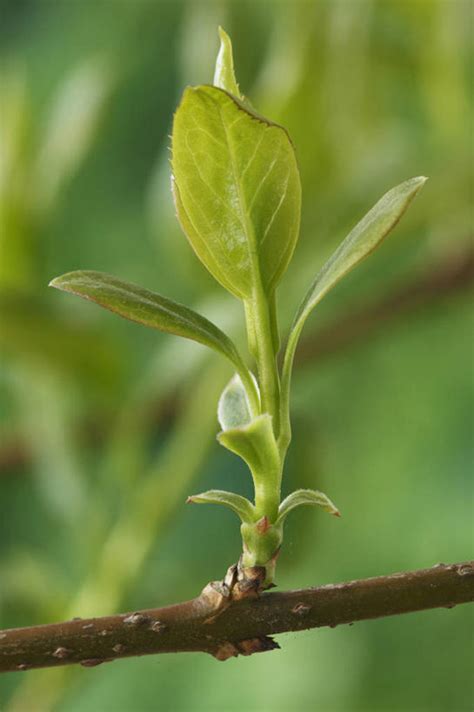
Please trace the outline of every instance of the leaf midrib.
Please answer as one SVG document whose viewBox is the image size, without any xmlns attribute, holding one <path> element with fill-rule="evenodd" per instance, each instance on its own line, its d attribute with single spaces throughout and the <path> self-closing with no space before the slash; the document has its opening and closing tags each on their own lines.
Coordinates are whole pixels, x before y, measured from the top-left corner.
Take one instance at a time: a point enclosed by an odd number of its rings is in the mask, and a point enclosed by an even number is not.
<svg viewBox="0 0 474 712">
<path fill-rule="evenodd" d="M 157 294 L 148 295 L 143 293 L 142 288 L 138 288 L 136 292 L 132 293 L 135 300 L 135 306 L 160 311 L 163 317 L 175 322 L 185 330 L 190 328 L 199 333 L 204 344 L 212 338 L 214 344 L 221 345 L 214 332 L 215 326 L 204 317 L 196 313 L 196 316 L 186 313 L 187 307 L 177 302 L 170 305 L 167 299 Z M 76 289 L 67 289 L 71 292 L 75 292 L 79 296 L 123 317 L 118 305 L 112 305 L 101 298 L 100 292 L 93 296 L 80 290 L 80 283 Z M 130 294 L 124 287 L 105 280 L 104 285 L 109 291 L 111 295 L 123 302 L 122 297 Z M 152 326 L 153 322 L 153 313 L 149 320 L 146 314 L 137 314 L 133 316 L 127 315 L 127 319 L 136 323 Z M 93 282 L 88 283 L 88 275 L 82 274 L 84 288 L 97 288 Z M 160 324 L 159 330 L 174 334 L 174 330 Z M 225 343 L 227 354 L 234 356 L 233 351 L 226 339 Z M 98 278 L 103 278 L 105 273 L 95 273 Z M 179 313 L 173 306 L 184 312 Z M 201 324 L 200 319 L 208 323 Z M 151 328 L 159 328 L 155 326 Z"/>
<path fill-rule="evenodd" d="M 218 103 L 220 120 L 226 137 L 234 180 L 237 187 L 239 203 L 242 215 L 244 230 L 249 248 L 249 254 L 252 273 L 252 287 L 253 291 L 258 293 L 262 287 L 262 281 L 260 261 L 255 233 L 251 222 L 246 200 L 243 194 L 240 180 L 238 178 L 236 158 L 234 153 L 232 141 L 222 113 L 222 107 Z M 238 111 L 244 113 L 236 103 Z"/>
</svg>

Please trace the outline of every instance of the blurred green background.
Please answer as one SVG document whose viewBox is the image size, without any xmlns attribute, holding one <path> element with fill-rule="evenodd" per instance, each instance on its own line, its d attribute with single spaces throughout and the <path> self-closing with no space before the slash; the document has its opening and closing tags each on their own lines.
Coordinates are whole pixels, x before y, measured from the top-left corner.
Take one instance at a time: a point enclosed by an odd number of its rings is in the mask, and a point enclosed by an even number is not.
<svg viewBox="0 0 474 712">
<path fill-rule="evenodd" d="M 297 252 L 278 293 L 283 334 L 311 277 L 346 233 L 388 188 L 419 173 L 431 178 L 388 243 L 329 296 L 309 322 L 293 385 L 294 436 L 283 488 L 313 486 L 327 492 L 343 512 L 341 521 L 311 510 L 290 517 L 278 573 L 279 588 L 303 587 L 464 560 L 472 557 L 472 309 L 467 284 L 472 257 L 470 93 L 472 3 L 461 0 L 206 1 L 114 0 L 1 0 L 0 61 L 0 627 L 11 627 L 162 605 L 195 596 L 208 580 L 219 578 L 240 553 L 238 522 L 227 510 L 185 506 L 185 496 L 214 486 L 250 494 L 250 478 L 239 460 L 216 444 L 215 400 L 231 373 L 226 365 L 199 346 L 151 332 L 46 286 L 51 277 L 78 268 L 105 270 L 197 308 L 243 343 L 243 318 L 238 304 L 214 283 L 192 253 L 175 220 L 169 187 L 169 135 L 173 113 L 185 85 L 212 81 L 219 23 L 232 35 L 239 84 L 260 112 L 287 126 L 296 146 L 303 182 L 302 232 Z M 143 710 L 285 712 L 467 711 L 472 709 L 472 615 L 467 606 L 280 637 L 282 651 L 220 663 L 203 655 L 174 655 L 119 661 L 93 669 L 65 669 L 3 675 L 0 681 L 1 712 L 139 712 Z"/>
</svg>

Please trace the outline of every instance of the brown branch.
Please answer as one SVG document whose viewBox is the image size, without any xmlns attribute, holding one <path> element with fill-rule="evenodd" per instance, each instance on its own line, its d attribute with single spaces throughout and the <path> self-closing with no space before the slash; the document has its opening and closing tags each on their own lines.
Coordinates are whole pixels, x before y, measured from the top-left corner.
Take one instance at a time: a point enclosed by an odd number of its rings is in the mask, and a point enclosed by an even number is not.
<svg viewBox="0 0 474 712">
<path fill-rule="evenodd" d="M 474 601 L 474 561 L 449 565 L 441 564 L 429 569 L 290 592 L 270 593 L 234 600 L 223 582 L 210 583 L 197 598 L 180 604 L 133 613 L 86 620 L 76 619 L 63 623 L 0 631 L 0 671 L 14 671 L 79 663 L 86 667 L 125 657 L 174 652 L 206 652 L 221 660 L 241 654 L 246 655 L 279 647 L 268 635 L 326 626 L 333 627 L 358 621 L 442 607 L 447 608 Z"/>
</svg>

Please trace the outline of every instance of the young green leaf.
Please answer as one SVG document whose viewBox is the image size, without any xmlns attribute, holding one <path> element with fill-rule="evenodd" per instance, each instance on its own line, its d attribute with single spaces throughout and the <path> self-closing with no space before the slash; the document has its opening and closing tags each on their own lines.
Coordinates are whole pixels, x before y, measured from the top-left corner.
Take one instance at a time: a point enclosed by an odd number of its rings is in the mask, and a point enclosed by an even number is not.
<svg viewBox="0 0 474 712">
<path fill-rule="evenodd" d="M 230 429 L 247 425 L 252 418 L 247 394 L 239 375 L 235 374 L 224 389 L 219 400 L 218 407 L 218 419 L 221 426 L 224 431 Z"/>
<path fill-rule="evenodd" d="M 252 472 L 269 472 L 272 468 L 272 464 L 279 461 L 279 457 L 272 426 L 272 418 L 267 414 L 262 414 L 245 425 L 220 432 L 217 437 L 219 443 L 242 458 L 248 465 Z"/>
<path fill-rule="evenodd" d="M 244 381 L 253 405 L 258 413 L 258 398 L 253 380 L 231 339 L 211 322 L 192 310 L 147 289 L 123 281 L 111 275 L 94 271 L 75 271 L 56 278 L 50 282 L 50 286 L 72 293 L 94 302 L 107 309 L 127 319 L 161 331 L 170 333 L 196 341 L 223 355 L 233 363 Z"/>
<path fill-rule="evenodd" d="M 247 464 L 251 472 L 254 484 L 256 510 L 260 516 L 267 515 L 272 522 L 278 515 L 278 507 L 280 495 L 281 473 L 282 468 L 278 448 L 273 429 L 271 416 L 266 413 L 255 418 L 251 422 L 244 426 L 223 431 L 217 435 L 219 443 L 242 458 Z"/>
<path fill-rule="evenodd" d="M 216 87 L 200 86 L 186 90 L 174 120 L 172 142 L 173 189 L 178 218 L 196 254 L 215 278 L 234 295 L 244 300 L 252 298 L 256 287 L 271 295 L 287 267 L 295 246 L 299 229 L 301 194 L 299 175 L 293 148 L 285 129 L 257 115 L 235 97 Z"/>
<path fill-rule="evenodd" d="M 299 309 L 295 319 L 296 323 L 305 319 L 312 310 L 332 287 L 355 266 L 373 251 L 398 222 L 415 196 L 427 180 L 425 176 L 408 180 L 387 192 L 355 227 L 329 259 L 317 275 Z"/>
<path fill-rule="evenodd" d="M 245 99 L 240 92 L 239 86 L 236 80 L 234 69 L 232 46 L 230 38 L 223 28 L 219 26 L 220 48 L 216 61 L 214 78 L 213 82 L 214 86 L 223 89 L 241 100 Z"/>
<path fill-rule="evenodd" d="M 255 509 L 251 502 L 243 496 L 230 492 L 219 490 L 211 490 L 206 492 L 188 497 L 187 503 L 199 503 L 222 504 L 232 509 L 240 518 L 243 523 L 252 523 L 255 519 Z"/>
<path fill-rule="evenodd" d="M 300 506 L 305 505 L 319 506 L 325 511 L 336 516 L 340 517 L 340 512 L 326 495 L 318 491 L 307 489 L 301 489 L 293 492 L 282 502 L 279 508 L 279 515 L 277 520 L 277 524 L 282 523 L 290 511 Z"/>
<path fill-rule="evenodd" d="M 305 322 L 312 310 L 335 285 L 351 270 L 377 247 L 398 222 L 428 178 L 422 176 L 409 179 L 386 193 L 354 228 L 320 270 L 297 311 L 290 333 L 284 360 L 282 383 L 282 422 L 287 424 L 283 427 L 284 440 L 289 438 L 288 405 L 292 364 L 298 340 Z"/>
</svg>

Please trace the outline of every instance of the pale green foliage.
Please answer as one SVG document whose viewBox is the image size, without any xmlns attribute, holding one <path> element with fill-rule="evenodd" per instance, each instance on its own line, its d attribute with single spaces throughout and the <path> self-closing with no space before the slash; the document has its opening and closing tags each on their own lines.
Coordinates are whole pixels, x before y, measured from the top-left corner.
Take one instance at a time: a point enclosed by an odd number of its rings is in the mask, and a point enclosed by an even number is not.
<svg viewBox="0 0 474 712">
<path fill-rule="evenodd" d="M 253 478 L 255 491 L 255 503 L 257 511 L 261 516 L 268 516 L 273 522 L 277 514 L 279 501 L 282 470 L 282 464 L 272 424 L 272 417 L 266 413 L 259 416 L 246 425 L 224 431 L 218 434 L 218 442 L 245 461 L 249 468 Z"/>
<path fill-rule="evenodd" d="M 387 192 L 364 217 L 349 234 L 325 264 L 317 275 L 302 303 L 295 318 L 294 328 L 298 329 L 304 322 L 308 315 L 327 293 L 344 276 L 375 249 L 398 222 L 409 205 L 426 181 L 427 177 L 417 177 L 408 180 Z"/>
<path fill-rule="evenodd" d="M 52 280 L 49 286 L 80 296 L 93 302 L 132 321 L 137 322 L 146 326 L 194 340 L 209 347 L 225 356 L 233 363 L 239 363 L 239 358 L 236 349 L 228 337 L 209 321 L 192 310 L 147 289 L 123 281 L 111 275 L 95 271 L 74 271 Z"/>
<path fill-rule="evenodd" d="M 226 91 L 243 101 L 244 97 L 240 94 L 240 90 L 235 76 L 233 56 L 231 40 L 222 27 L 219 27 L 220 47 L 216 61 L 213 85 Z"/>
<path fill-rule="evenodd" d="M 235 374 L 223 391 L 219 400 L 217 412 L 219 423 L 224 431 L 230 429 L 247 425 L 251 419 L 251 412 L 247 394 L 239 375 Z"/>
<path fill-rule="evenodd" d="M 250 523 L 255 520 L 255 508 L 248 499 L 237 494 L 220 490 L 211 490 L 197 495 L 190 496 L 187 501 L 191 503 L 199 503 L 222 504 L 228 507 L 238 515 L 242 522 Z"/>
<path fill-rule="evenodd" d="M 113 276 L 95 271 L 75 271 L 52 280 L 50 286 L 78 295 L 126 318 L 152 328 L 167 332 L 193 340 L 205 345 L 229 359 L 249 383 L 251 383 L 247 370 L 233 342 L 217 327 L 204 317 L 190 309 L 149 290 L 123 281 Z"/>
<path fill-rule="evenodd" d="M 310 287 L 299 308 L 290 331 L 284 362 L 282 385 L 282 407 L 283 439 L 289 441 L 290 431 L 288 405 L 292 366 L 298 340 L 307 317 L 328 292 L 349 272 L 375 249 L 395 226 L 426 181 L 426 177 L 420 176 L 406 181 L 387 192 L 354 228 L 320 270 Z"/>
<path fill-rule="evenodd" d="M 218 419 L 223 429 L 217 437 L 222 445 L 245 461 L 251 471 L 255 492 L 255 504 L 236 494 L 215 489 L 189 498 L 191 502 L 225 504 L 243 520 L 241 531 L 244 543 L 243 566 L 266 566 L 268 585 L 273 579 L 276 556 L 282 541 L 284 520 L 289 512 L 301 505 L 315 505 L 338 517 L 340 512 L 324 493 L 308 489 L 295 491 L 281 503 L 281 480 L 286 452 L 290 441 L 289 394 L 293 359 L 300 333 L 308 315 L 338 281 L 378 246 L 398 221 L 426 180 L 421 177 L 406 181 L 387 193 L 351 232 L 318 273 L 298 311 L 289 335 L 281 381 L 276 359 L 278 348 L 275 290 L 291 259 L 299 233 L 301 198 L 300 179 L 293 146 L 285 129 L 256 113 L 241 94 L 234 73 L 231 41 L 224 31 L 220 30 L 221 45 L 217 60 L 213 86 L 187 87 L 174 119 L 172 142 L 173 190 L 178 219 L 195 253 L 218 282 L 244 302 L 250 352 L 256 360 L 257 378 L 248 369 L 230 338 L 213 324 L 190 309 L 150 291 L 97 272 L 74 272 L 53 280 L 52 286 L 77 294 L 127 318 L 150 327 L 198 341 L 229 359 L 238 371 L 225 388 L 219 400 Z"/>
<path fill-rule="evenodd" d="M 252 471 L 262 471 L 269 467 L 270 457 L 273 461 L 278 459 L 278 452 L 273 432 L 271 418 L 268 414 L 263 414 L 254 419 L 246 425 L 223 431 L 218 435 L 218 441 L 227 448 L 244 459 Z"/>
<path fill-rule="evenodd" d="M 287 133 L 283 128 L 257 116 L 224 91 L 214 87 L 202 86 L 186 90 L 174 119 L 172 147 L 173 188 L 179 220 L 195 252 L 210 272 L 225 288 L 241 299 L 251 299 L 257 284 L 268 294 L 272 293 L 289 263 L 298 237 L 301 197 L 300 181 L 293 147 Z"/>
<path fill-rule="evenodd" d="M 289 512 L 298 507 L 303 505 L 318 506 L 327 512 L 336 516 L 340 516 L 339 511 L 328 497 L 321 492 L 315 490 L 305 489 L 301 489 L 293 492 L 283 500 L 279 508 L 279 514 L 277 522 L 279 523 L 283 522 Z"/>
</svg>

